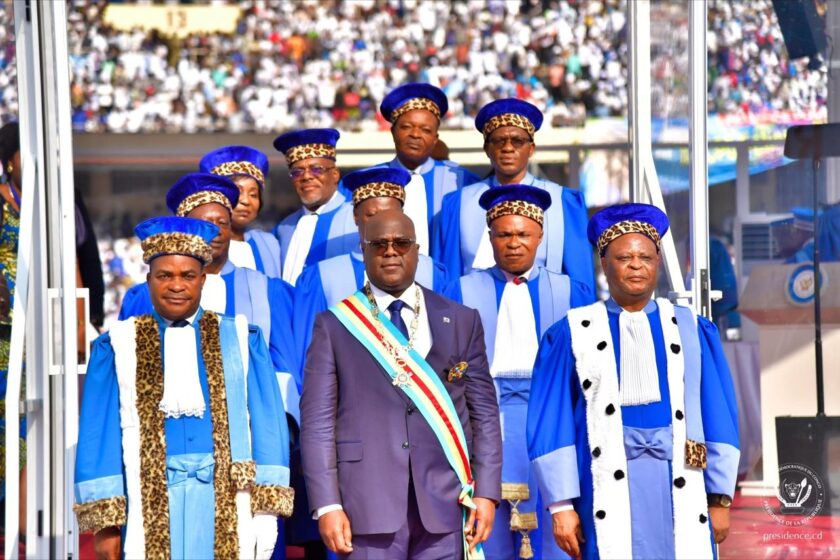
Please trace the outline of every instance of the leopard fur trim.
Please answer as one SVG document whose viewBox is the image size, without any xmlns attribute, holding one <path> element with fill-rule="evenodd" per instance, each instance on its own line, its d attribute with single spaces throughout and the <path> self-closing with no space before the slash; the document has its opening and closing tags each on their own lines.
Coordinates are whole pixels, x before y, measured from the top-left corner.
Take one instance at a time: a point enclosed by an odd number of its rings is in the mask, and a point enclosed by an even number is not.
<svg viewBox="0 0 840 560">
<path fill-rule="evenodd" d="M 438 105 L 428 98 L 417 97 L 409 100 L 403 105 L 392 111 L 390 118 L 392 124 L 395 124 L 399 117 L 413 110 L 421 109 L 429 111 L 435 115 L 439 120 L 441 117 L 441 111 Z"/>
<path fill-rule="evenodd" d="M 176 209 L 176 216 L 185 217 L 193 210 L 199 206 L 210 203 L 217 203 L 225 207 L 228 211 L 232 212 L 233 208 L 229 199 L 222 193 L 218 191 L 204 190 L 195 193 L 183 199 Z"/>
<path fill-rule="evenodd" d="M 660 243 L 660 235 L 654 226 L 648 223 L 635 220 L 626 220 L 617 223 L 607 228 L 602 232 L 597 241 L 597 248 L 600 256 L 604 256 L 606 248 L 612 241 L 626 234 L 635 233 L 640 233 L 650 238 L 656 245 L 658 250 Z"/>
<path fill-rule="evenodd" d="M 328 144 L 315 144 L 304 144 L 293 147 L 285 152 L 286 161 L 289 166 L 299 161 L 314 158 L 324 158 L 336 160 L 336 150 L 335 146 Z"/>
<path fill-rule="evenodd" d="M 702 469 L 707 469 L 707 449 L 706 444 L 687 439 L 685 446 L 685 460 L 686 466 Z"/>
<path fill-rule="evenodd" d="M 223 163 L 211 169 L 210 173 L 217 175 L 226 176 L 246 175 L 254 178 L 263 187 L 265 179 L 262 171 L 252 163 L 248 161 L 232 161 Z"/>
<path fill-rule="evenodd" d="M 152 315 L 142 315 L 135 320 L 136 359 L 136 405 L 139 421 L 140 443 L 141 501 L 145 542 L 145 558 L 170 558 L 170 543 L 169 505 L 166 469 L 166 447 L 164 421 L 164 413 L 158 408 L 163 395 L 163 371 L 158 323 Z"/>
<path fill-rule="evenodd" d="M 387 197 L 397 198 L 401 204 L 405 204 L 405 191 L 403 187 L 397 184 L 388 182 L 375 182 L 364 185 L 358 188 L 353 191 L 353 207 L 370 198 Z"/>
<path fill-rule="evenodd" d="M 246 490 L 252 487 L 256 479 L 256 464 L 254 460 L 231 463 L 230 477 L 235 490 Z"/>
<path fill-rule="evenodd" d="M 495 205 L 487 211 L 486 218 L 488 226 L 494 220 L 502 216 L 509 215 L 520 215 L 532 219 L 542 226 L 544 221 L 544 214 L 542 209 L 535 204 L 519 200 L 508 200 Z"/>
<path fill-rule="evenodd" d="M 294 489 L 290 487 L 275 485 L 257 485 L 252 488 L 251 495 L 251 508 L 252 514 L 263 513 L 275 514 L 284 518 L 288 518 L 292 515 L 294 499 Z"/>
<path fill-rule="evenodd" d="M 77 517 L 80 533 L 90 532 L 94 534 L 107 527 L 119 527 L 125 525 L 127 517 L 127 504 L 125 496 L 115 496 L 85 503 L 73 505 L 73 509 Z"/>
<path fill-rule="evenodd" d="M 214 459 L 218 475 L 214 477 L 215 503 L 215 533 L 214 554 L 215 558 L 235 558 L 239 556 L 238 525 L 236 502 L 236 488 L 230 476 L 225 476 L 224 473 L 232 473 L 232 462 L 230 445 L 228 415 L 225 382 L 221 351 L 219 321 L 218 315 L 206 310 L 199 323 L 202 345 L 201 349 L 206 371 L 209 392 L 211 417 L 213 427 Z"/>
<path fill-rule="evenodd" d="M 141 243 L 144 263 L 149 264 L 154 258 L 164 255 L 186 255 L 196 258 L 206 265 L 212 262 L 212 248 L 201 236 L 177 232 L 161 233 L 150 236 Z"/>
<path fill-rule="evenodd" d="M 485 123 L 482 132 L 486 140 L 495 130 L 502 127 L 511 126 L 524 129 L 533 139 L 536 129 L 531 121 L 521 115 L 514 113 L 502 113 L 491 118 Z"/>
</svg>

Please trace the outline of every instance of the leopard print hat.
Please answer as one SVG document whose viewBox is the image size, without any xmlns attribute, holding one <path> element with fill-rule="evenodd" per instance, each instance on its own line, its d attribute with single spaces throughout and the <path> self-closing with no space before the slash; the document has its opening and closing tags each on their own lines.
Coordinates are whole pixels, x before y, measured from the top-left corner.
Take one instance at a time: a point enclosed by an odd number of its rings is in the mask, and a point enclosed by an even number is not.
<svg viewBox="0 0 840 560">
<path fill-rule="evenodd" d="M 265 180 L 268 175 L 269 167 L 267 156 L 259 150 L 246 146 L 231 145 L 219 148 L 208 153 L 202 158 L 199 164 L 199 171 L 228 177 L 245 176 L 253 178 L 263 190 L 265 186 Z"/>
<path fill-rule="evenodd" d="M 164 255 L 184 255 L 194 257 L 206 265 L 212 262 L 212 250 L 210 244 L 214 238 L 219 235 L 219 228 L 214 224 L 208 221 L 191 218 L 174 216 L 152 218 L 139 224 L 135 228 L 135 233 L 140 240 L 143 253 L 143 261 L 148 264 L 155 258 Z"/>
<path fill-rule="evenodd" d="M 446 95 L 441 89 L 426 83 L 408 83 L 397 87 L 387 94 L 380 105 L 380 111 L 384 118 L 393 124 L 400 116 L 414 109 L 422 109 L 430 111 L 440 120 L 448 111 L 448 101 Z"/>
<path fill-rule="evenodd" d="M 405 186 L 411 181 L 411 174 L 403 168 L 378 167 L 365 169 L 353 172 L 343 178 L 343 186 L 353 194 L 353 207 L 357 206 L 362 202 L 371 198 L 386 197 L 393 197 L 400 201 L 401 205 L 405 203 Z"/>
<path fill-rule="evenodd" d="M 620 236 L 631 233 L 640 233 L 651 239 L 659 250 L 661 238 L 665 235 L 669 227 L 669 221 L 667 215 L 659 208 L 650 204 L 634 203 L 626 203 L 608 207 L 594 214 L 590 220 L 587 229 L 587 235 L 591 244 L 597 248 L 600 256 L 604 256 L 607 246 Z"/>
<path fill-rule="evenodd" d="M 537 107 L 520 99 L 511 98 L 496 100 L 484 106 L 476 115 L 475 124 L 476 129 L 483 134 L 486 140 L 499 127 L 511 126 L 521 128 L 527 132 L 532 139 L 536 131 L 540 129 L 543 121 L 543 115 Z"/>
<path fill-rule="evenodd" d="M 299 161 L 312 158 L 336 159 L 336 147 L 340 134 L 338 130 L 330 128 L 319 128 L 317 129 L 303 129 L 285 133 L 277 137 L 273 144 L 276 149 L 284 154 L 289 166 Z"/>
<path fill-rule="evenodd" d="M 232 212 L 238 203 L 239 195 L 239 189 L 233 181 L 227 177 L 210 173 L 191 173 L 183 176 L 168 190 L 166 197 L 167 207 L 177 216 L 186 216 L 197 207 L 209 203 L 218 203 Z"/>
<path fill-rule="evenodd" d="M 486 218 L 488 227 L 493 220 L 502 216 L 515 214 L 530 218 L 542 226 L 544 222 L 544 211 L 552 205 L 550 193 L 544 189 L 528 185 L 514 184 L 504 186 L 492 187 L 482 194 L 479 200 L 479 205 L 487 211 Z"/>
</svg>

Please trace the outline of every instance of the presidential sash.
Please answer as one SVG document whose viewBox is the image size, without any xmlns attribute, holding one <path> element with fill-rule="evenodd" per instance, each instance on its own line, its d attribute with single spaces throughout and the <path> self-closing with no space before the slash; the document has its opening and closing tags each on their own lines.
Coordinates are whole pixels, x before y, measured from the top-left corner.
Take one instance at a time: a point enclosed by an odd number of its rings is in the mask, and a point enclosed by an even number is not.
<svg viewBox="0 0 840 560">
<path fill-rule="evenodd" d="M 458 501 L 463 508 L 463 518 L 465 523 L 468 509 L 476 509 L 473 499 L 474 486 L 465 435 L 453 403 L 441 380 L 425 359 L 412 348 L 408 348 L 408 341 L 386 316 L 374 308 L 363 291 L 355 293 L 329 309 L 342 324 L 372 355 L 397 387 L 409 397 L 433 430 L 449 462 L 462 485 Z M 470 560 L 484 558 L 481 546 L 477 546 L 475 551 L 471 553 L 464 534 L 464 557 Z"/>
</svg>

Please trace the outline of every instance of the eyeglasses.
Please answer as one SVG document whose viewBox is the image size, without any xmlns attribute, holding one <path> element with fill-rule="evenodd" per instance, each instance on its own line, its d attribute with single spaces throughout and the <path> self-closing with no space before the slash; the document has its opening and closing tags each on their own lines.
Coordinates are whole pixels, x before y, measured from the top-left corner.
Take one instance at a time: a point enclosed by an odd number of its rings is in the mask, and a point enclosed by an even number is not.
<svg viewBox="0 0 840 560">
<path fill-rule="evenodd" d="M 315 178 L 321 177 L 325 172 L 336 168 L 335 166 L 327 167 L 315 164 L 308 167 L 303 167 L 293 168 L 289 170 L 289 176 L 294 180 L 302 178 L 307 171 Z"/>
<path fill-rule="evenodd" d="M 509 141 L 514 149 L 520 149 L 532 142 L 530 138 L 519 136 L 514 136 L 512 137 L 496 137 L 488 139 L 487 142 L 493 149 L 502 149 Z"/>
<path fill-rule="evenodd" d="M 384 239 L 366 240 L 363 243 L 372 249 L 376 255 L 383 256 L 388 250 L 391 245 L 397 254 L 404 255 L 416 244 L 416 239 L 399 238 L 401 239 L 388 240 Z"/>
</svg>

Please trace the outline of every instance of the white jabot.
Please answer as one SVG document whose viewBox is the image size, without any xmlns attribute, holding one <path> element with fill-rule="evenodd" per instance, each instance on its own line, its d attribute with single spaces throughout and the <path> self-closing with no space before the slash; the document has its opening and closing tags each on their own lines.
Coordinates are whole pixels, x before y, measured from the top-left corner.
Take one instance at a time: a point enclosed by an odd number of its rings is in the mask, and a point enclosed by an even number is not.
<svg viewBox="0 0 840 560">
<path fill-rule="evenodd" d="M 205 410 L 205 402 L 199 379 L 196 337 L 195 328 L 191 325 L 180 327 L 167 327 L 164 332 L 164 350 L 163 354 L 164 376 L 164 392 L 159 407 L 166 417 L 178 418 L 182 416 L 203 417 Z"/>
<path fill-rule="evenodd" d="M 417 332 L 415 336 L 414 349 L 423 357 L 427 356 L 432 346 L 432 338 L 428 315 L 422 288 L 419 292 L 420 303 L 420 312 L 418 318 Z M 418 292 L 415 288 L 418 284 L 414 283 L 406 289 L 404 293 L 398 298 L 407 304 L 401 311 L 400 315 L 409 329 L 414 316 L 414 308 L 417 301 L 414 297 Z M 388 317 L 387 307 L 394 301 L 398 299 L 378 288 L 371 283 L 371 290 L 378 307 L 384 316 Z"/>
<path fill-rule="evenodd" d="M 225 313 L 226 309 L 226 286 L 220 274 L 207 274 L 205 282 L 202 289 L 201 300 L 201 305 L 204 309 L 219 313 Z"/>
<path fill-rule="evenodd" d="M 481 238 L 472 266 L 473 269 L 484 269 L 489 268 L 495 265 L 495 260 L 489 234 L 489 228 Z"/>
<path fill-rule="evenodd" d="M 230 245 L 228 259 L 236 266 L 242 268 L 247 268 L 252 270 L 256 270 L 256 262 L 251 245 L 245 241 L 231 240 Z"/>
<path fill-rule="evenodd" d="M 620 392 L 622 405 L 640 405 L 661 401 L 658 373 L 655 356 L 655 349 L 649 321 L 644 310 L 635 312 L 629 312 L 623 309 L 619 316 L 620 346 Z"/>
<path fill-rule="evenodd" d="M 317 223 L 318 217 L 317 212 L 311 212 L 305 209 L 304 214 L 297 223 L 292 236 L 284 263 L 282 278 L 294 286 L 298 277 L 302 271 L 309 253 Z"/>
<path fill-rule="evenodd" d="M 419 252 L 425 255 L 429 255 L 429 243 L 428 208 L 425 182 L 421 174 L 416 170 L 411 172 L 411 180 L 405 188 L 406 199 L 403 208 L 406 215 L 411 219 L 414 224 L 416 235 L 416 239 L 419 246 Z"/>
<path fill-rule="evenodd" d="M 517 284 L 512 281 L 513 277 L 505 272 L 507 279 L 499 306 L 493 360 L 490 369 L 492 377 L 530 378 L 539 345 L 533 308 L 527 282 Z M 529 273 L 522 275 L 527 278 Z"/>
</svg>

